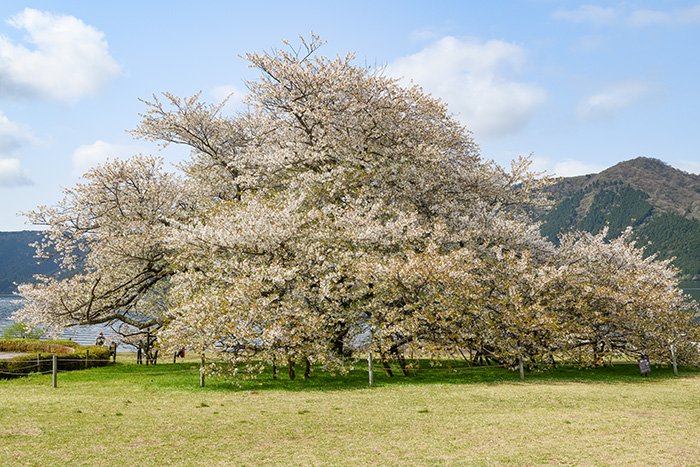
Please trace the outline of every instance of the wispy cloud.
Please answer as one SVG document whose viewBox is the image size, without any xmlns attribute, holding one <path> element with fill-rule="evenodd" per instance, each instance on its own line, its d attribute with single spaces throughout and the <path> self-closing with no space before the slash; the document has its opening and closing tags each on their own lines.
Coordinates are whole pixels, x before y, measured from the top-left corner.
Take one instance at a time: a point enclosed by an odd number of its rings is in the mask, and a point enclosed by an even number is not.
<svg viewBox="0 0 700 467">
<path fill-rule="evenodd" d="M 8 156 L 17 152 L 24 146 L 35 143 L 36 139 L 29 130 L 9 119 L 0 111 L 0 188 L 8 188 L 31 185 L 34 183 L 22 167 L 19 159 Z"/>
<path fill-rule="evenodd" d="M 598 50 L 604 47 L 606 43 L 605 38 L 600 36 L 594 35 L 596 36 L 584 36 L 579 38 L 576 42 L 573 48 L 575 51 L 584 52 L 593 52 Z"/>
<path fill-rule="evenodd" d="M 479 136 L 493 137 L 515 132 L 526 125 L 536 108 L 545 100 L 546 94 L 543 88 L 515 80 L 509 76 L 516 75 L 526 62 L 526 51 L 517 45 L 497 40 L 483 42 L 474 40 L 462 40 L 448 36 L 429 45 L 419 52 L 396 60 L 388 65 L 387 74 L 422 86 L 425 90 L 444 100 L 459 119 Z"/>
<path fill-rule="evenodd" d="M 636 27 L 642 27 L 658 25 L 678 25 L 700 23 L 700 5 L 696 5 L 690 7 L 669 11 L 645 9 L 634 10 L 627 16 L 626 21 L 629 25 Z"/>
<path fill-rule="evenodd" d="M 411 32 L 409 37 L 411 41 L 416 42 L 423 42 L 434 41 L 446 35 L 445 28 L 430 28 L 426 27 L 426 28 L 417 29 Z"/>
<path fill-rule="evenodd" d="M 17 95 L 52 99 L 70 102 L 95 93 L 120 73 L 120 67 L 111 56 L 103 33 L 72 16 L 59 15 L 28 8 L 6 21 L 10 26 L 26 32 L 26 45 L 14 42 L 6 37 L 0 35 L 0 95 Z"/>
<path fill-rule="evenodd" d="M 633 80 L 616 83 L 608 86 L 602 90 L 587 97 L 580 102 L 577 111 L 578 116 L 585 120 L 593 120 L 607 118 L 637 103 L 652 94 L 654 87 L 646 82 Z"/>
<path fill-rule="evenodd" d="M 36 141 L 36 139 L 28 129 L 10 120 L 0 110 L 0 156 L 13 153 L 25 145 L 30 144 Z"/>
<path fill-rule="evenodd" d="M 244 99 L 247 94 L 240 87 L 232 84 L 223 85 L 217 86 L 210 90 L 209 94 L 214 98 L 216 102 L 220 103 L 226 100 L 226 104 L 222 110 L 226 113 L 234 113 L 245 109 Z"/>
<path fill-rule="evenodd" d="M 0 188 L 8 188 L 31 185 L 34 184 L 22 167 L 19 160 L 14 158 L 8 158 L 6 159 L 0 159 Z"/>
<path fill-rule="evenodd" d="M 535 157 L 533 160 L 532 169 L 539 172 L 546 172 L 548 175 L 562 177 L 566 177 L 597 173 L 603 171 L 606 167 L 602 165 L 570 158 L 566 158 L 561 160 L 554 160 L 543 157 Z"/>
<path fill-rule="evenodd" d="M 554 19 L 584 24 L 589 24 L 598 26 L 605 25 L 624 25 L 637 28 L 663 25 L 667 26 L 693 24 L 700 24 L 700 4 L 671 10 L 655 9 L 632 9 L 621 7 L 604 7 L 593 5 L 584 5 L 577 8 L 567 10 L 561 9 L 551 13 Z"/>
<path fill-rule="evenodd" d="M 81 175 L 91 168 L 107 160 L 124 159 L 128 158 L 139 152 L 138 148 L 126 145 L 119 145 L 106 142 L 98 139 L 96 142 L 90 144 L 82 145 L 75 149 L 72 156 L 73 168 L 74 175 Z"/>
<path fill-rule="evenodd" d="M 594 5 L 583 5 L 575 9 L 567 10 L 558 10 L 553 13 L 552 17 L 559 20 L 563 20 L 578 23 L 588 23 L 601 25 L 606 24 L 612 24 L 618 19 L 619 15 L 618 11 L 614 8 L 606 7 L 602 7 Z"/>
</svg>

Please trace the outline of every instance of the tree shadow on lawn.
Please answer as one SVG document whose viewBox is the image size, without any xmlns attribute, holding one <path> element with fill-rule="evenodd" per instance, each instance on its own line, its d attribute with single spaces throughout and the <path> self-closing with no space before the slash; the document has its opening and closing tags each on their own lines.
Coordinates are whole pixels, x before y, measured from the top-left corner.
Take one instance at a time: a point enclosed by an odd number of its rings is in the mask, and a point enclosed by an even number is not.
<svg viewBox="0 0 700 467">
<path fill-rule="evenodd" d="M 474 384 L 535 384 L 539 383 L 556 384 L 581 383 L 606 384 L 648 384 L 676 378 L 671 368 L 662 366 L 654 367 L 648 377 L 641 376 L 636 363 L 621 363 L 593 369 L 582 369 L 566 365 L 543 371 L 526 372 L 525 381 L 520 381 L 518 371 L 494 366 L 473 367 L 459 361 L 445 361 L 437 366 L 427 360 L 413 361 L 415 368 L 410 370 L 410 376 L 404 376 L 398 367 L 392 367 L 394 375 L 391 379 L 379 366 L 374 368 L 374 387 L 380 387 L 451 384 L 457 385 Z M 366 389 L 368 385 L 367 363 L 363 360 L 356 363 L 351 371 L 346 374 L 333 374 L 322 371 L 320 367 L 315 367 L 310 379 L 306 380 L 298 373 L 295 380 L 290 380 L 285 372 L 280 371 L 277 379 L 273 379 L 269 368 L 254 378 L 239 377 L 235 385 L 221 377 L 206 377 L 205 391 L 332 391 Z M 102 373 L 111 380 L 118 378 L 151 388 L 199 390 L 199 367 L 195 362 L 149 366 L 128 364 L 90 370 L 91 376 L 85 375 L 86 379 L 100 378 Z M 682 366 L 679 378 L 700 376 L 700 368 Z"/>
</svg>

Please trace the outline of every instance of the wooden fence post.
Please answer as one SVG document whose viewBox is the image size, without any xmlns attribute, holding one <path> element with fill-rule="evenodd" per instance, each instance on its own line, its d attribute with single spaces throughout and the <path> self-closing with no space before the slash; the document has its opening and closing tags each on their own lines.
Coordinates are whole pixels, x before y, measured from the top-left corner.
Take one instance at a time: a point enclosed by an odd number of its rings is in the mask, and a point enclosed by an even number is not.
<svg viewBox="0 0 700 467">
<path fill-rule="evenodd" d="M 151 362 L 151 338 L 150 329 L 147 330 L 145 353 L 146 357 L 146 365 L 149 365 Z"/>
<path fill-rule="evenodd" d="M 52 357 L 52 386 L 53 388 L 57 388 L 57 356 L 54 354 Z"/>
<path fill-rule="evenodd" d="M 205 385 L 205 357 L 204 353 L 201 354 L 200 375 L 200 387 L 204 387 Z"/>
</svg>

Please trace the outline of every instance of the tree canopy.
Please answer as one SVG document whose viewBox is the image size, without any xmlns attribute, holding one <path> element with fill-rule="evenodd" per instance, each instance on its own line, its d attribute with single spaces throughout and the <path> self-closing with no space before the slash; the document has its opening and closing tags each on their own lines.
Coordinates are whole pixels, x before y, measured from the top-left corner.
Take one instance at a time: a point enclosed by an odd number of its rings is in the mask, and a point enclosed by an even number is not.
<svg viewBox="0 0 700 467">
<path fill-rule="evenodd" d="M 541 188 L 548 180 L 530 171 L 527 158 L 518 158 L 508 170 L 482 158 L 470 132 L 450 115 L 445 105 L 416 87 L 403 87 L 377 70 L 354 66 L 352 56 L 328 58 L 317 53 L 322 41 L 316 35 L 294 47 L 246 56 L 261 77 L 248 83 L 247 110 L 234 116 L 222 114 L 222 106 L 203 103 L 198 95 L 183 99 L 167 93 L 144 102 L 147 108 L 134 135 L 155 142 L 188 146 L 192 155 L 175 176 L 164 170 L 161 159 L 145 155 L 97 166 L 54 207 L 40 207 L 28 217 L 47 228 L 47 240 L 38 253 L 54 252 L 65 273 L 19 287 L 26 304 L 17 316 L 33 324 L 57 326 L 112 322 L 157 332 L 162 346 L 214 353 L 237 365 L 241 362 L 318 362 L 333 370 L 343 370 L 354 348 L 372 348 L 383 357 L 400 357 L 406 349 L 435 352 L 455 349 L 510 364 L 547 365 L 555 353 L 569 353 L 595 364 L 610 353 L 651 354 L 664 361 L 669 341 L 684 349 L 688 359 L 697 331 L 692 324 L 693 306 L 678 291 L 674 269 L 667 263 L 644 258 L 627 235 L 609 243 L 600 236 L 581 235 L 564 238 L 558 247 L 542 236 L 528 213 L 547 204 Z"/>
</svg>

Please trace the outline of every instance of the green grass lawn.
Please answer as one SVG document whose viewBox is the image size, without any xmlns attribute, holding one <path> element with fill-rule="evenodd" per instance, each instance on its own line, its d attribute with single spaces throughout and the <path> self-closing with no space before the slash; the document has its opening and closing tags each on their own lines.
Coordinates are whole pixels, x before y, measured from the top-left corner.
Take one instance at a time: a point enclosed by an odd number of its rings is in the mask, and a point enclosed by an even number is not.
<svg viewBox="0 0 700 467">
<path fill-rule="evenodd" d="M 235 388 L 224 381 L 209 379 L 206 388 L 199 388 L 196 362 L 147 366 L 121 363 L 114 366 L 59 374 L 59 388 L 52 389 L 49 376 L 36 376 L 0 382 L 0 465 L 250 465 L 271 464 L 390 465 L 425 464 L 596 464 L 677 465 L 700 464 L 700 371 L 686 368 L 675 378 L 670 369 L 654 368 L 650 378 L 639 377 L 636 365 L 624 364 L 593 370 L 560 369 L 529 375 L 520 383 L 517 373 L 497 368 L 469 369 L 445 366 L 416 371 L 413 377 L 396 376 L 391 380 L 377 370 L 375 387 L 367 388 L 367 373 L 360 368 L 343 377 L 316 372 L 309 382 L 299 377 L 291 383 L 283 373 L 276 382 L 266 375 Z"/>
</svg>

